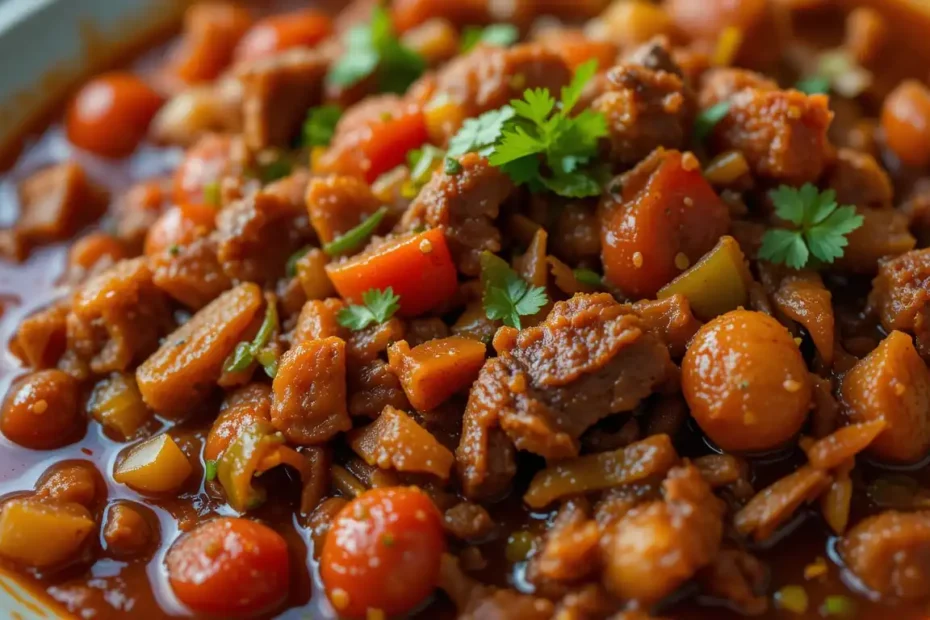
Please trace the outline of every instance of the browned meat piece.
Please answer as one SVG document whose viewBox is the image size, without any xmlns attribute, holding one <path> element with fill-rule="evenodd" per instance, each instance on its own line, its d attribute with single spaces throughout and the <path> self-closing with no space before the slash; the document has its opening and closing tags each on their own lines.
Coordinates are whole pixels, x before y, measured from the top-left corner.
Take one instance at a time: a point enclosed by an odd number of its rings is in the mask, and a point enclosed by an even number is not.
<svg viewBox="0 0 930 620">
<path fill-rule="evenodd" d="M 352 366 L 372 362 L 388 349 L 389 344 L 403 339 L 405 328 L 403 321 L 395 316 L 384 323 L 372 325 L 362 330 L 351 332 L 346 344 L 348 357 Z"/>
<path fill-rule="evenodd" d="M 274 395 L 271 414 L 273 424 L 291 442 L 308 445 L 325 443 L 339 432 L 348 430 L 352 426 L 346 406 L 346 357 L 344 340 L 335 337 L 299 342 L 282 357 L 273 384 Z"/>
<path fill-rule="evenodd" d="M 895 209 L 878 209 L 867 207 L 858 207 L 857 212 L 865 219 L 862 225 L 847 236 L 848 244 L 842 257 L 836 261 L 835 266 L 840 270 L 866 274 L 875 274 L 878 270 L 881 259 L 898 256 L 915 248 L 917 239 L 908 231 L 909 219 L 906 214 Z"/>
<path fill-rule="evenodd" d="M 581 261 L 599 258 L 601 246 L 599 221 L 596 212 L 596 204 L 578 201 L 569 203 L 559 208 L 555 229 L 550 240 L 552 245 L 553 253 L 573 264 Z"/>
<path fill-rule="evenodd" d="M 494 222 L 498 215 L 500 206 L 513 191 L 513 185 L 509 178 L 498 169 L 491 166 L 486 159 L 474 153 L 470 153 L 460 158 L 461 172 L 455 175 L 435 173 L 405 213 L 399 226 L 399 230 L 408 231 L 419 227 L 442 228 L 449 243 L 449 248 L 460 271 L 465 274 L 474 276 L 480 273 L 480 255 L 483 250 L 498 252 L 501 248 L 501 235 Z"/>
<path fill-rule="evenodd" d="M 388 406 L 403 410 L 410 410 L 411 406 L 397 376 L 392 372 L 388 364 L 379 358 L 361 366 L 350 367 L 348 374 L 349 397 L 348 408 L 350 415 L 357 416 L 375 418 Z"/>
<path fill-rule="evenodd" d="M 298 220 L 305 216 L 303 210 L 278 195 L 263 191 L 235 202 L 222 210 L 217 217 L 217 229 L 215 235 L 218 244 L 217 255 L 226 275 L 235 281 L 270 282 L 284 275 L 287 259 L 303 245 L 306 238 L 306 229 L 300 226 Z"/>
<path fill-rule="evenodd" d="M 103 538 L 107 552 L 115 557 L 124 559 L 142 556 L 145 552 L 150 550 L 157 539 L 157 535 L 146 517 L 139 508 L 128 502 L 120 502 L 110 506 L 107 512 L 106 521 L 103 531 Z"/>
<path fill-rule="evenodd" d="M 930 512 L 904 513 L 888 511 L 864 520 L 854 527 L 840 542 L 839 549 L 848 568 L 870 589 L 883 596 L 908 600 L 923 599 L 930 588 Z"/>
<path fill-rule="evenodd" d="M 301 449 L 301 454 L 307 459 L 310 474 L 304 482 L 304 486 L 301 493 L 300 512 L 301 516 L 308 516 L 317 508 L 329 493 L 331 484 L 332 449 L 328 446 L 309 446 Z"/>
<path fill-rule="evenodd" d="M 81 227 L 94 221 L 102 215 L 107 205 L 107 195 L 89 180 L 83 168 L 75 162 L 68 162 L 38 171 L 19 185 L 20 215 L 15 228 L 16 233 L 26 245 L 35 245 L 64 240 L 74 235 Z"/>
<path fill-rule="evenodd" d="M 734 150 L 742 152 L 754 174 L 768 180 L 793 184 L 817 181 L 828 160 L 827 130 L 834 115 L 829 109 L 827 96 L 822 95 L 808 95 L 792 90 L 772 90 L 756 88 L 744 88 L 732 96 L 729 112 L 714 128 L 712 142 L 717 151 Z"/>
<path fill-rule="evenodd" d="M 491 517 L 483 506 L 468 501 L 459 503 L 444 512 L 444 522 L 446 531 L 459 539 L 474 543 L 483 541 L 492 533 L 496 526 Z"/>
<path fill-rule="evenodd" d="M 380 206 L 367 183 L 361 179 L 353 176 L 330 175 L 311 180 L 307 188 L 305 200 L 311 223 L 321 241 L 327 243 L 357 226 L 375 212 Z"/>
<path fill-rule="evenodd" d="M 154 284 L 174 299 L 193 310 L 198 310 L 232 286 L 231 281 L 223 271 L 218 259 L 215 240 L 208 238 L 201 238 L 188 245 L 179 246 L 176 253 L 170 252 L 157 254 L 151 258 Z"/>
<path fill-rule="evenodd" d="M 85 283 L 74 296 L 71 311 L 67 319 L 67 333 L 68 349 L 79 359 L 87 362 L 93 372 L 100 374 L 112 371 L 122 371 L 141 361 L 158 348 L 160 338 L 171 329 L 173 322 L 164 294 L 154 285 L 152 272 L 143 258 L 121 262 Z"/>
<path fill-rule="evenodd" d="M 569 500 L 563 503 L 551 527 L 547 531 L 543 545 L 539 552 L 530 559 L 528 575 L 554 581 L 567 583 L 584 581 L 600 569 L 599 549 L 600 532 L 597 523 L 590 518 L 590 511 L 586 502 L 582 500 Z"/>
<path fill-rule="evenodd" d="M 430 317 L 426 318 L 414 319 L 407 323 L 405 337 L 409 345 L 413 347 L 431 340 L 445 338 L 450 335 L 450 328 L 443 320 L 437 317 Z"/>
<path fill-rule="evenodd" d="M 605 115 L 609 132 L 611 159 L 619 164 L 632 165 L 639 162 L 658 147 L 681 148 L 689 138 L 693 112 L 693 101 L 680 76 L 663 70 L 655 70 L 632 64 L 621 64 L 607 72 L 606 91 L 593 102 L 592 108 Z"/>
<path fill-rule="evenodd" d="M 836 191 L 837 204 L 877 208 L 888 208 L 892 207 L 893 189 L 889 175 L 870 154 L 846 148 L 841 148 L 837 150 L 836 160 L 826 169 L 825 182 L 828 187 Z"/>
<path fill-rule="evenodd" d="M 147 405 L 158 413 L 178 417 L 197 408 L 214 389 L 222 373 L 223 364 L 252 323 L 263 303 L 262 291 L 254 284 L 246 283 L 222 294 L 166 338 L 160 348 L 136 369 L 137 384 Z"/>
<path fill-rule="evenodd" d="M 291 338 L 293 344 L 299 344 L 300 342 L 337 336 L 345 340 L 349 337 L 350 331 L 338 323 L 338 313 L 345 308 L 345 303 L 339 298 L 329 298 L 324 300 L 311 300 L 305 303 L 298 318 L 297 323 Z"/>
<path fill-rule="evenodd" d="M 623 60 L 627 63 L 641 66 L 652 71 L 662 71 L 675 74 L 679 77 L 684 78 L 683 70 L 675 61 L 672 56 L 670 43 L 667 36 L 657 35 L 628 52 Z"/>
<path fill-rule="evenodd" d="M 148 231 L 158 219 L 169 197 L 170 191 L 170 182 L 165 180 L 139 182 L 117 199 L 112 209 L 114 214 L 116 226 L 116 236 L 131 250 L 135 253 L 141 252 Z"/>
<path fill-rule="evenodd" d="M 710 69 L 702 74 L 698 101 L 701 108 L 707 108 L 732 98 L 736 93 L 749 88 L 765 91 L 778 90 L 778 84 L 762 74 L 744 69 L 727 67 L 720 67 Z"/>
<path fill-rule="evenodd" d="M 660 300 L 642 300 L 632 305 L 632 310 L 643 322 L 645 329 L 657 337 L 666 344 L 672 357 L 679 360 L 684 354 L 687 346 L 691 339 L 701 326 L 701 322 L 693 315 L 689 301 L 682 295 L 676 294 Z"/>
<path fill-rule="evenodd" d="M 29 316 L 21 321 L 14 338 L 10 344 L 11 351 L 21 360 L 29 366 L 35 369 L 41 369 L 54 367 L 65 350 L 67 341 L 66 330 L 66 320 L 70 310 L 70 302 L 62 301 Z"/>
<path fill-rule="evenodd" d="M 651 502 L 634 507 L 620 519 L 607 527 L 600 541 L 602 560 L 604 564 L 603 582 L 609 592 L 623 599 L 634 599 L 646 604 L 662 599 L 713 561 L 720 547 L 723 530 L 724 505 L 714 494 L 693 465 L 671 469 L 663 485 L 664 500 Z"/>
<path fill-rule="evenodd" d="M 826 288 L 820 275 L 813 271 L 801 271 L 777 268 L 763 262 L 759 267 L 760 276 L 776 308 L 789 319 L 802 325 L 812 339 L 823 362 L 829 366 L 833 363 L 834 350 L 835 322 L 831 292 Z"/>
<path fill-rule="evenodd" d="M 246 145 L 255 152 L 270 147 L 287 147 L 299 133 L 309 108 L 319 104 L 322 98 L 324 78 L 328 69 L 328 60 L 317 51 L 304 48 L 296 48 L 276 55 L 257 60 L 237 69 L 237 75 L 242 84 L 242 113 Z"/>
<path fill-rule="evenodd" d="M 540 44 L 525 44 L 507 48 L 488 46 L 479 46 L 469 53 L 455 58 L 437 73 L 434 96 L 446 96 L 450 101 L 464 106 L 465 118 L 477 116 L 486 111 L 499 108 L 513 99 L 521 97 L 525 89 L 546 88 L 552 93 L 556 93 L 571 80 L 571 72 L 560 55 Z M 451 129 L 451 133 L 457 131 L 456 127 Z"/>
<path fill-rule="evenodd" d="M 918 351 L 925 360 L 930 360 L 930 248 L 911 251 L 880 263 L 877 277 L 872 282 L 872 290 L 868 299 L 868 306 L 871 311 L 878 315 L 885 330 L 889 332 L 895 330 L 903 331 L 913 334 Z"/>
<path fill-rule="evenodd" d="M 426 473 L 431 474 L 443 480 L 447 480 L 454 460 L 453 454 L 436 440 L 430 433 L 404 412 L 388 406 L 381 413 L 373 423 L 362 429 L 358 429 L 349 434 L 349 442 L 353 450 L 369 465 L 376 465 L 383 469 L 394 469 L 400 472 L 411 473 Z"/>
<path fill-rule="evenodd" d="M 578 455 L 580 435 L 599 420 L 614 413 L 631 410 L 665 380 L 670 367 L 668 351 L 658 339 L 647 333 L 641 321 L 606 294 L 576 296 L 567 302 L 558 302 L 543 324 L 519 332 L 510 328 L 501 328 L 493 342 L 499 356 L 487 361 L 472 389 L 464 417 L 462 439 L 457 451 L 458 468 L 467 497 L 485 496 L 484 486 L 492 474 L 492 488 L 500 490 L 501 479 L 514 469 L 507 464 L 512 456 L 511 441 L 520 449 L 534 452 L 548 458 L 563 458 Z M 497 427 L 505 431 L 509 441 L 496 431 Z M 499 466 L 491 470 L 489 462 L 495 460 Z"/>
<path fill-rule="evenodd" d="M 735 549 L 725 549 L 718 554 L 712 564 L 699 572 L 697 578 L 704 592 L 711 596 L 726 601 L 740 613 L 751 616 L 763 614 L 768 610 L 768 602 L 764 589 L 768 580 L 768 572 L 764 564 L 747 552 Z"/>
</svg>

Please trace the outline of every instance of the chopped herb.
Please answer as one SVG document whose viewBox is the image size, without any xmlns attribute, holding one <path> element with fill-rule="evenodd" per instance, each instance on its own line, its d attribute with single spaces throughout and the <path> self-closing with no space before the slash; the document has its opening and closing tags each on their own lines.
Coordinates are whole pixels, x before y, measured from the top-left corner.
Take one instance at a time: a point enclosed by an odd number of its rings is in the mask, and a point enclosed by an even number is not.
<svg viewBox="0 0 930 620">
<path fill-rule="evenodd" d="M 414 187 L 417 191 L 421 188 L 429 181 L 432 176 L 434 171 L 440 166 L 444 156 L 444 152 L 440 149 L 432 145 L 427 144 L 421 149 L 415 149 L 408 154 L 408 165 L 410 169 L 410 179 Z"/>
<path fill-rule="evenodd" d="M 487 318 L 494 320 L 502 320 L 504 324 L 518 329 L 522 328 L 520 316 L 530 316 L 535 314 L 549 301 L 544 287 L 532 287 L 522 278 L 501 258 L 485 250 L 481 257 L 481 279 L 483 291 L 483 303 Z"/>
<path fill-rule="evenodd" d="M 826 597 L 819 610 L 822 615 L 830 617 L 845 618 L 852 618 L 856 616 L 857 608 L 855 601 L 847 596 L 839 595 L 832 595 Z"/>
<path fill-rule="evenodd" d="M 206 183 L 203 188 L 203 195 L 204 201 L 207 205 L 219 208 L 222 203 L 220 185 L 218 181 L 211 181 L 213 182 Z"/>
<path fill-rule="evenodd" d="M 601 287 L 603 284 L 602 276 L 592 270 L 580 268 L 573 270 L 573 274 L 576 280 L 581 283 L 590 286 Z"/>
<path fill-rule="evenodd" d="M 232 354 L 224 361 L 223 370 L 230 373 L 242 372 L 248 369 L 267 346 L 279 324 L 276 303 L 267 303 L 265 315 L 257 333 L 251 342 L 243 341 L 237 344 Z M 259 362 L 264 366 L 264 362 Z"/>
<path fill-rule="evenodd" d="M 169 246 L 168 251 L 171 256 L 177 256 L 180 252 L 180 246 L 177 244 L 173 244 Z"/>
<path fill-rule="evenodd" d="M 454 176 L 460 174 L 463 169 L 462 165 L 457 159 L 450 157 L 446 157 L 444 164 L 444 170 L 445 174 Z"/>
<path fill-rule="evenodd" d="M 369 23 L 351 28 L 344 37 L 345 51 L 332 67 L 327 77 L 327 81 L 334 86 L 350 87 L 373 74 L 377 75 L 379 90 L 386 92 L 403 93 L 422 74 L 426 67 L 426 63 L 422 56 L 402 43 L 395 33 L 390 16 L 384 7 L 376 5 Z"/>
<path fill-rule="evenodd" d="M 492 153 L 495 145 L 501 137 L 505 125 L 514 118 L 516 113 L 512 107 L 506 105 L 499 109 L 489 111 L 475 118 L 465 120 L 459 131 L 451 138 L 447 155 L 452 156 L 459 156 L 471 152 L 475 152 L 486 157 Z"/>
<path fill-rule="evenodd" d="M 363 305 L 349 305 L 340 311 L 336 317 L 339 324 L 354 331 L 358 331 L 376 323 L 383 324 L 393 316 L 399 308 L 400 297 L 394 294 L 392 286 L 384 290 L 370 289 L 362 295 Z"/>
<path fill-rule="evenodd" d="M 375 231 L 387 213 L 387 207 L 382 207 L 357 226 L 323 246 L 324 252 L 331 256 L 346 253 L 356 248 L 366 241 Z"/>
<path fill-rule="evenodd" d="M 273 349 L 265 348 L 256 353 L 255 356 L 256 361 L 262 366 L 267 376 L 274 378 L 277 372 L 278 366 L 278 359 L 277 354 Z"/>
<path fill-rule="evenodd" d="M 694 138 L 696 142 L 702 142 L 708 137 L 719 122 L 726 116 L 730 109 L 731 105 L 729 101 L 723 101 L 703 110 L 698 115 L 694 127 Z"/>
<path fill-rule="evenodd" d="M 342 109 L 334 105 L 324 105 L 310 109 L 302 129 L 302 145 L 307 147 L 328 146 L 333 138 L 336 125 L 342 114 Z"/>
<path fill-rule="evenodd" d="M 831 87 L 830 79 L 824 76 L 814 76 L 800 80 L 796 83 L 795 88 L 800 91 L 810 95 L 817 94 L 829 94 Z"/>
<path fill-rule="evenodd" d="M 461 48 L 461 52 L 467 52 L 480 43 L 502 47 L 510 46 L 519 40 L 519 31 L 514 25 L 503 23 L 493 24 L 483 28 L 474 26 L 468 26 L 462 31 Z"/>
<path fill-rule="evenodd" d="M 211 481 L 215 480 L 217 473 L 217 462 L 214 460 L 206 460 L 204 468 L 205 476 L 206 481 Z"/>
<path fill-rule="evenodd" d="M 297 274 L 297 264 L 303 257 L 307 255 L 312 248 L 311 246 L 305 246 L 297 251 L 288 258 L 286 265 L 286 275 L 289 277 L 295 277 Z"/>
<path fill-rule="evenodd" d="M 586 168 L 595 159 L 600 139 L 608 134 L 605 116 L 589 107 L 573 117 L 571 113 L 580 98 L 584 87 L 596 73 L 597 61 L 592 59 L 578 67 L 569 85 L 563 88 L 558 104 L 547 89 L 526 90 L 522 100 L 510 101 L 516 116 L 503 128 L 501 137 L 489 159 L 491 164 L 502 169 L 516 184 L 525 184 L 535 191 L 547 189 L 561 196 L 581 198 L 601 194 L 601 182 L 595 170 Z"/>
<path fill-rule="evenodd" d="M 291 173 L 292 168 L 292 164 L 286 160 L 279 158 L 262 165 L 258 168 L 258 178 L 264 184 L 268 184 L 285 177 Z"/>
<path fill-rule="evenodd" d="M 860 227 L 864 218 L 851 206 L 838 207 L 834 190 L 819 192 L 814 184 L 809 183 L 798 189 L 783 185 L 770 193 L 777 216 L 795 225 L 797 229 L 778 229 L 768 230 L 763 237 L 759 254 L 760 258 L 796 269 L 807 267 L 812 256 L 819 261 L 832 264 L 836 258 L 841 258 L 848 243 L 846 235 Z"/>
</svg>

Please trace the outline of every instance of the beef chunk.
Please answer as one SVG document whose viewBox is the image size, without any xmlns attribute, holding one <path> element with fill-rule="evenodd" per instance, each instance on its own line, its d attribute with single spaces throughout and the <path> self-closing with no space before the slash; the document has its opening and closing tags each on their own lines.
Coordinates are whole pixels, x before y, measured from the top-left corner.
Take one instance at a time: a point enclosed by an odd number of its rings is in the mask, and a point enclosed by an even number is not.
<svg viewBox="0 0 930 620">
<path fill-rule="evenodd" d="M 848 567 L 868 588 L 881 595 L 908 600 L 923 599 L 930 588 L 930 512 L 904 513 L 888 511 L 864 520 L 852 529 L 840 542 L 840 551 Z"/>
<path fill-rule="evenodd" d="M 888 174 L 870 154 L 846 148 L 839 148 L 835 160 L 826 171 L 825 182 L 828 187 L 836 191 L 837 204 L 877 208 L 891 208 L 893 196 L 892 184 Z"/>
<path fill-rule="evenodd" d="M 680 76 L 663 70 L 653 70 L 636 64 L 622 64 L 608 71 L 606 89 L 593 103 L 592 107 L 606 116 L 609 133 L 611 159 L 617 163 L 631 165 L 640 161 L 658 147 L 681 148 L 690 136 L 691 120 L 693 116 L 693 97 L 687 92 Z"/>
<path fill-rule="evenodd" d="M 776 82 L 761 74 L 744 69 L 725 67 L 710 69 L 702 74 L 698 100 L 701 108 L 707 108 L 730 99 L 737 93 L 745 89 L 751 88 L 763 91 L 777 90 L 778 86 Z"/>
<path fill-rule="evenodd" d="M 391 370 L 388 364 L 380 359 L 376 359 L 363 365 L 354 364 L 348 371 L 349 398 L 348 407 L 350 415 L 354 416 L 375 418 L 388 406 L 403 410 L 409 410 L 411 406 L 403 390 L 399 379 Z"/>
<path fill-rule="evenodd" d="M 303 243 L 306 238 L 306 228 L 300 225 L 299 219 L 305 217 L 304 212 L 277 194 L 262 191 L 237 201 L 220 211 L 217 217 L 217 229 L 215 235 L 217 243 L 217 255 L 226 275 L 234 281 L 271 282 L 284 275 L 287 260 Z"/>
<path fill-rule="evenodd" d="M 209 238 L 200 238 L 189 245 L 179 246 L 176 253 L 169 252 L 157 254 L 150 259 L 154 273 L 152 282 L 169 296 L 193 310 L 199 310 L 231 286 L 230 280 L 223 270 L 218 260 L 215 240 Z"/>
<path fill-rule="evenodd" d="M 376 199 L 367 183 L 358 177 L 335 175 L 311 180 L 306 192 L 306 207 L 309 214 L 311 224 L 322 242 L 327 243 L 340 236 L 358 225 L 374 213 L 380 207 L 380 202 Z"/>
<path fill-rule="evenodd" d="M 66 331 L 67 319 L 70 309 L 70 302 L 63 301 L 41 310 L 29 316 L 20 322 L 15 336 L 10 345 L 11 351 L 21 360 L 33 369 L 42 369 L 54 367 L 66 348 Z"/>
<path fill-rule="evenodd" d="M 344 340 L 334 337 L 298 343 L 282 357 L 273 384 L 274 397 L 271 411 L 272 423 L 291 442 L 310 445 L 324 443 L 341 431 L 346 431 L 352 427 L 346 405 L 346 357 Z"/>
<path fill-rule="evenodd" d="M 519 331 L 502 327 L 493 341 L 499 356 L 486 362 L 471 392 L 464 418 L 462 439 L 457 451 L 459 470 L 466 494 L 479 494 L 488 475 L 500 476 L 508 470 L 489 469 L 491 432 L 499 427 L 519 449 L 534 452 L 548 458 L 562 458 L 578 456 L 580 435 L 600 419 L 612 414 L 631 410 L 665 381 L 670 365 L 669 353 L 659 339 L 647 333 L 641 320 L 605 294 L 577 295 L 569 301 L 557 303 L 543 324 Z M 501 451 L 496 457 L 505 462 L 509 448 Z M 500 447 L 504 439 L 498 436 L 494 441 Z"/>
<path fill-rule="evenodd" d="M 878 275 L 873 281 L 868 303 L 870 310 L 878 315 L 885 331 L 897 330 L 914 334 L 916 347 L 925 360 L 930 360 L 930 249 L 913 250 L 894 258 L 880 263 Z"/>
<path fill-rule="evenodd" d="M 401 472 L 431 474 L 443 480 L 448 480 L 454 459 L 452 453 L 437 441 L 435 437 L 403 411 L 387 406 L 373 423 L 364 428 L 353 431 L 349 436 L 349 441 L 352 448 L 367 464 Z"/>
<path fill-rule="evenodd" d="M 458 503 L 444 512 L 444 524 L 447 532 L 459 539 L 471 542 L 479 542 L 486 539 L 494 530 L 496 526 L 486 509 L 481 505 L 466 501 Z"/>
<path fill-rule="evenodd" d="M 470 153 L 460 158 L 461 172 L 455 175 L 436 173 L 422 190 L 404 215 L 399 230 L 407 231 L 422 227 L 434 228 L 439 227 L 444 230 L 453 257 L 459 270 L 466 275 L 478 275 L 480 271 L 480 255 L 483 250 L 498 252 L 501 248 L 501 235 L 494 222 L 498 215 L 500 206 L 513 191 L 513 185 L 509 178 L 498 169 L 491 166 L 486 159 L 475 153 Z"/>
<path fill-rule="evenodd" d="M 153 283 L 153 274 L 145 260 L 140 258 L 121 262 L 85 283 L 74 297 L 71 311 L 67 319 L 67 334 L 68 348 L 80 359 L 88 362 L 92 371 L 99 374 L 125 370 L 144 359 L 158 347 L 160 337 L 172 327 L 172 320 L 165 296 Z"/>
<path fill-rule="evenodd" d="M 329 298 L 324 300 L 311 300 L 305 303 L 298 318 L 296 326 L 291 338 L 293 344 L 311 340 L 337 336 L 344 340 L 348 338 L 350 334 L 349 330 L 338 323 L 338 313 L 345 308 L 345 303 L 339 298 Z"/>
<path fill-rule="evenodd" d="M 704 592 L 719 599 L 727 601 L 738 611 L 750 617 L 765 613 L 769 607 L 764 588 L 768 581 L 768 572 L 764 564 L 747 552 L 736 549 L 728 549 L 720 552 L 711 565 L 702 570 L 698 575 L 698 580 Z"/>
<path fill-rule="evenodd" d="M 551 527 L 547 532 L 541 550 L 531 558 L 527 573 L 531 581 L 542 584 L 546 580 L 569 583 L 582 581 L 596 572 L 600 568 L 599 555 L 599 544 L 600 532 L 597 524 L 590 516 L 590 511 L 586 502 L 582 500 L 570 500 L 563 503 Z"/>
<path fill-rule="evenodd" d="M 148 231 L 157 221 L 170 194 L 170 182 L 161 180 L 140 182 L 118 198 L 113 208 L 116 226 L 116 236 L 131 250 L 135 253 L 141 252 Z"/>
<path fill-rule="evenodd" d="M 246 144 L 251 150 L 258 151 L 270 147 L 287 147 L 299 133 L 308 109 L 319 104 L 322 97 L 323 83 L 328 67 L 328 61 L 318 52 L 304 48 L 296 48 L 273 56 L 260 59 L 240 68 L 237 73 L 243 87 L 242 112 Z"/>
</svg>

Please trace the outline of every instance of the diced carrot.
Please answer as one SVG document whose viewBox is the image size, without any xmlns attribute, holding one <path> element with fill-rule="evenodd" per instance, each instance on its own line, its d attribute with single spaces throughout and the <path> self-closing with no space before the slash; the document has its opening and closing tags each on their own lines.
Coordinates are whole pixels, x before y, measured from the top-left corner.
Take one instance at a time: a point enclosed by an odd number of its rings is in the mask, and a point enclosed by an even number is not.
<svg viewBox="0 0 930 620">
<path fill-rule="evenodd" d="M 99 261 L 105 257 L 109 257 L 114 262 L 126 257 L 126 251 L 122 244 L 113 236 L 103 232 L 95 232 L 84 236 L 77 240 L 72 246 L 69 253 L 69 264 L 73 267 L 84 269 L 90 269 Z"/>
<path fill-rule="evenodd" d="M 400 379 L 403 388 L 412 405 L 418 410 L 427 411 L 437 407 L 456 392 L 471 385 L 477 377 L 485 358 L 486 346 L 482 342 L 462 336 L 452 336 L 446 338 L 431 340 L 412 348 L 403 340 L 395 343 L 388 348 L 388 355 L 391 368 Z"/>
<path fill-rule="evenodd" d="M 453 296 L 457 288 L 456 272 L 443 232 L 438 229 L 431 229 L 421 233 L 412 233 L 390 241 L 369 251 L 341 262 L 330 263 L 325 269 L 340 296 L 351 302 L 360 302 L 363 293 L 371 289 L 383 290 L 390 286 L 400 298 L 400 315 L 405 316 L 417 316 L 438 307 Z"/>
</svg>

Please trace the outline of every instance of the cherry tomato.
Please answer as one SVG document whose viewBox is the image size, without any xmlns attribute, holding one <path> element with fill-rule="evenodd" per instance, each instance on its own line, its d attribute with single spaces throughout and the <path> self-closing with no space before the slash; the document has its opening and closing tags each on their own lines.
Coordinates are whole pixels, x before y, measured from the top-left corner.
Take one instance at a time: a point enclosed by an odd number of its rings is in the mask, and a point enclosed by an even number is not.
<svg viewBox="0 0 930 620">
<path fill-rule="evenodd" d="M 922 167 L 930 163 L 930 89 L 916 80 L 906 80 L 897 86 L 885 99 L 881 115 L 881 124 L 887 145 L 906 166 Z"/>
<path fill-rule="evenodd" d="M 196 612 L 212 614 L 253 614 L 272 609 L 286 597 L 289 589 L 289 561 L 287 544 L 282 536 L 265 525 L 243 518 L 217 518 L 202 524 L 179 539 L 168 552 L 166 562 L 171 587 L 180 601 Z"/>
<path fill-rule="evenodd" d="M 76 146 L 101 156 L 115 158 L 130 155 L 145 136 L 149 123 L 162 105 L 163 98 L 139 78 L 131 74 L 114 72 L 98 76 L 83 86 L 72 101 L 67 111 L 66 128 L 68 139 Z"/>
<path fill-rule="evenodd" d="M 214 228 L 216 211 L 209 206 L 188 203 L 177 207 L 172 207 L 159 217 L 147 233 L 143 252 L 148 256 L 157 255 L 175 245 L 188 245 Z"/>
<path fill-rule="evenodd" d="M 210 184 L 219 182 L 225 175 L 232 172 L 232 140 L 230 136 L 210 134 L 200 139 L 186 152 L 184 160 L 175 172 L 173 194 L 176 203 L 189 203 L 206 204 L 205 187 Z"/>
<path fill-rule="evenodd" d="M 441 516 L 431 500 L 419 488 L 383 487 L 369 490 L 345 506 L 335 519 L 325 540 L 321 560 L 321 574 L 329 599 L 341 615 L 352 618 L 364 618 L 368 609 L 380 610 L 389 616 L 398 616 L 409 612 L 433 592 L 438 582 L 441 557 L 446 547 Z"/>
<path fill-rule="evenodd" d="M 328 16 L 316 10 L 303 10 L 268 17 L 256 23 L 246 34 L 238 44 L 235 55 L 238 61 L 252 60 L 273 54 L 290 48 L 304 46 L 310 47 L 320 42 L 332 32 L 332 22 Z"/>
<path fill-rule="evenodd" d="M 21 378 L 12 385 L 0 410 L 0 430 L 8 439 L 22 446 L 34 449 L 49 449 L 61 447 L 75 438 L 77 430 L 83 423 L 80 401 L 80 386 L 74 378 L 60 370 L 50 369 L 37 371 Z"/>
</svg>

